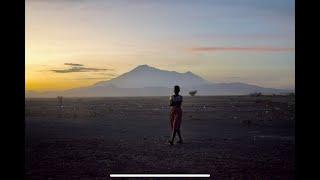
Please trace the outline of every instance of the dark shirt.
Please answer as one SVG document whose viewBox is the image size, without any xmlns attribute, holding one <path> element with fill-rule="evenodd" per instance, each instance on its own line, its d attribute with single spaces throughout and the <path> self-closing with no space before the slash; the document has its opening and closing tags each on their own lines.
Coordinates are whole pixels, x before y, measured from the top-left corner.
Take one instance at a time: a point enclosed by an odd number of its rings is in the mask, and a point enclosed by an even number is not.
<svg viewBox="0 0 320 180">
<path fill-rule="evenodd" d="M 169 102 L 169 106 L 175 106 L 180 107 L 182 103 L 183 99 L 184 98 L 180 95 L 174 95 L 170 96 Z"/>
</svg>

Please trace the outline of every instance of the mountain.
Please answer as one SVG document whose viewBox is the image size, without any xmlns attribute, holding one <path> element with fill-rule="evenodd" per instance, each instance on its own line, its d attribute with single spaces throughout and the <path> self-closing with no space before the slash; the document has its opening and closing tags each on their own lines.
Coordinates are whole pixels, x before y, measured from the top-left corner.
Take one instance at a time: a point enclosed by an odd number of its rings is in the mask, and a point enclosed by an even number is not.
<svg viewBox="0 0 320 180">
<path fill-rule="evenodd" d="M 44 92 L 26 91 L 26 97 L 54 97 L 58 96 L 77 97 L 95 97 L 112 96 L 110 97 L 119 96 L 167 96 L 171 94 L 174 85 L 179 85 L 181 88 L 181 95 L 187 95 L 189 91 L 194 90 L 198 91 L 197 95 L 244 95 L 255 92 L 260 92 L 266 94 L 276 94 L 293 92 L 291 90 L 267 88 L 243 83 L 212 83 L 189 71 L 184 73 L 177 72 L 158 69 L 147 65 L 140 65 L 132 70 L 108 81 L 101 81 L 91 86 L 60 91 Z"/>
<path fill-rule="evenodd" d="M 185 73 L 179 73 L 174 71 L 170 71 L 162 70 L 146 65 L 140 65 L 134 69 L 115 78 L 111 80 L 107 81 L 103 81 L 94 85 L 101 87 L 113 86 L 121 88 L 132 88 L 155 87 L 172 87 L 178 84 L 183 87 L 190 86 L 195 86 L 202 85 L 210 83 L 209 82 L 198 76 L 189 71 Z"/>
</svg>

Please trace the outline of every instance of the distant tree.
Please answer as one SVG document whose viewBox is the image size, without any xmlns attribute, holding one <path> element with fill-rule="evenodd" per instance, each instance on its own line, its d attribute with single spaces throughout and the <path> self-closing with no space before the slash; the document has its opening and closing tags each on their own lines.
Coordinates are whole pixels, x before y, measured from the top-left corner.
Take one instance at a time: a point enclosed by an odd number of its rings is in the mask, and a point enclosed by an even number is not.
<svg viewBox="0 0 320 180">
<path fill-rule="evenodd" d="M 63 97 L 61 96 L 59 96 L 57 97 L 58 101 L 58 106 L 62 106 L 62 105 L 63 101 L 62 103 Z"/>
<path fill-rule="evenodd" d="M 248 95 L 251 95 L 249 96 L 257 97 L 262 96 L 262 93 L 260 92 L 255 92 Z"/>
<path fill-rule="evenodd" d="M 195 91 L 191 91 L 188 93 L 192 96 L 195 96 L 197 92 L 197 90 L 193 90 Z"/>
</svg>

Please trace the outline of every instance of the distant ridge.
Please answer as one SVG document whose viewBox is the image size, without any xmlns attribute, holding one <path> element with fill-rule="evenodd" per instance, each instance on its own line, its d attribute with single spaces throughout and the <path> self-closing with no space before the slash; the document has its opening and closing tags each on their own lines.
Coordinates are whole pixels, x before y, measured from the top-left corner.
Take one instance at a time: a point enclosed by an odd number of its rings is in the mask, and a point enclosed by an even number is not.
<svg viewBox="0 0 320 180">
<path fill-rule="evenodd" d="M 181 86 L 196 86 L 205 84 L 209 83 L 209 82 L 198 76 L 194 74 L 189 71 L 185 73 L 180 73 L 173 71 L 162 70 L 146 65 L 140 65 L 132 70 L 117 77 L 108 81 L 103 81 L 95 84 L 95 86 L 108 86 L 112 85 L 121 88 L 132 88 L 155 87 L 171 87 L 177 84 Z"/>
<path fill-rule="evenodd" d="M 260 92 L 266 94 L 277 94 L 293 92 L 293 90 L 266 88 L 254 85 L 236 82 L 234 83 L 212 83 L 189 71 L 184 73 L 179 73 L 179 72 L 163 70 L 147 65 L 140 65 L 132 70 L 108 81 L 101 81 L 91 86 L 71 89 L 63 91 L 42 92 L 26 91 L 26 97 L 54 97 L 58 96 L 79 97 L 100 97 L 131 96 L 169 96 L 172 92 L 172 88 L 175 84 L 181 86 L 181 93 L 188 96 L 188 92 L 192 90 L 197 90 L 197 95 L 244 95 L 255 92 Z"/>
</svg>

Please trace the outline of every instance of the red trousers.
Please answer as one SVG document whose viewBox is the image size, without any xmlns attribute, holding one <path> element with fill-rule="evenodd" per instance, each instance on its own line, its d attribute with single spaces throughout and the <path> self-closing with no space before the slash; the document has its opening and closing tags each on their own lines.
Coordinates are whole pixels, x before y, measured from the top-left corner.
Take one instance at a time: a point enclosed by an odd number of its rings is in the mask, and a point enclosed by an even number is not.
<svg viewBox="0 0 320 180">
<path fill-rule="evenodd" d="M 174 130 L 179 130 L 180 128 L 181 123 L 182 119 L 182 111 L 181 107 L 177 107 L 173 106 L 172 108 L 171 106 L 170 117 L 170 121 L 171 129 Z"/>
</svg>

